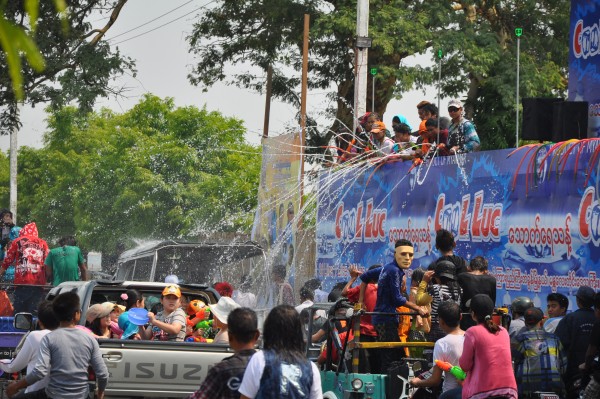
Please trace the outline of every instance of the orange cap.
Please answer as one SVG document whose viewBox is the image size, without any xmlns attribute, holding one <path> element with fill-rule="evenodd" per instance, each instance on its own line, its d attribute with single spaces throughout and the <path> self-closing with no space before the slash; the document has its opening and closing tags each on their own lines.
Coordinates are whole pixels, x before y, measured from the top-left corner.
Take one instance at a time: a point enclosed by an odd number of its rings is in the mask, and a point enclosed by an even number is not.
<svg viewBox="0 0 600 399">
<path fill-rule="evenodd" d="M 162 296 L 173 295 L 177 296 L 179 299 L 181 296 L 181 292 L 179 287 L 175 285 L 167 285 L 162 292 Z"/>
<path fill-rule="evenodd" d="M 376 121 L 378 122 L 374 122 L 370 131 L 370 133 L 376 133 L 387 130 L 386 129 L 386 127 L 384 123 L 380 121 Z"/>
</svg>

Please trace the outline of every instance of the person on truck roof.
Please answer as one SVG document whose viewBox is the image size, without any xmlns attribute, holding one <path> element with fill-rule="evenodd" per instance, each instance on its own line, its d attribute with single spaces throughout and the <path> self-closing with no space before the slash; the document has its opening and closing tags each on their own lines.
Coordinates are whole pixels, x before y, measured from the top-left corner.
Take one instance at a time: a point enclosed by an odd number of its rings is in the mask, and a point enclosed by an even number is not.
<svg viewBox="0 0 600 399">
<path fill-rule="evenodd" d="M 21 389 L 31 385 L 49 375 L 49 382 L 44 392 L 40 392 L 40 397 L 67 399 L 76 399 L 87 398 L 89 391 L 89 366 L 93 369 L 97 382 L 97 389 L 96 398 L 103 399 L 109 376 L 108 370 L 103 360 L 97 340 L 77 327 L 81 316 L 81 308 L 79 296 L 73 292 L 66 292 L 57 296 L 52 303 L 53 310 L 60 323 L 60 327 L 43 337 L 40 346 L 36 363 L 31 373 L 26 374 L 26 378 L 7 386 L 7 396 L 12 397 Z"/>
<path fill-rule="evenodd" d="M 72 236 L 66 236 L 61 238 L 58 242 L 59 246 L 50 250 L 44 263 L 46 267 L 46 274 L 47 280 L 56 286 L 65 281 L 87 281 L 87 268 L 85 260 L 80 249 L 77 245 L 76 239 Z"/>
<path fill-rule="evenodd" d="M 175 285 L 169 285 L 164 288 L 161 297 L 161 303 L 164 309 L 156 315 L 152 312 L 148 312 L 148 318 L 150 327 L 141 332 L 144 339 L 148 339 L 164 341 L 184 341 L 186 332 L 186 315 L 183 309 L 180 308 L 181 289 Z"/>
<path fill-rule="evenodd" d="M 48 253 L 48 246 L 45 240 L 38 237 L 38 232 L 36 224 L 32 222 L 26 225 L 20 230 L 18 238 L 12 242 L 0 269 L 0 277 L 4 274 L 7 268 L 16 260 L 14 283 L 21 286 L 15 287 L 13 304 L 15 314 L 21 312 L 27 312 L 32 313 L 36 310 L 38 305 L 44 294 L 43 286 L 46 285 L 46 278 L 44 261 Z"/>
<path fill-rule="evenodd" d="M 254 348 L 259 337 L 257 315 L 252 309 L 241 307 L 232 310 L 227 317 L 227 323 L 229 327 L 229 345 L 235 351 L 234 355 L 226 358 L 209 369 L 207 376 L 197 391 L 190 395 L 188 399 L 237 399 L 241 396 L 238 390 L 248 363 L 251 357 L 256 351 Z"/>
</svg>

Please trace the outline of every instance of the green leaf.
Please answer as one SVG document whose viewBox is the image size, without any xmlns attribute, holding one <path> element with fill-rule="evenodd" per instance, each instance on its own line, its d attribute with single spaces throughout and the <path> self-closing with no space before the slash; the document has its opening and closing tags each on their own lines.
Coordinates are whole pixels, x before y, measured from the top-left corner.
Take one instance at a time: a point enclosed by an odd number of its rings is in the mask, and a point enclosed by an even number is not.
<svg viewBox="0 0 600 399">
<path fill-rule="evenodd" d="M 39 13 L 39 0 L 25 0 L 24 6 L 26 12 L 29 17 L 30 24 L 32 33 L 33 32 L 35 32 L 37 25 L 37 21 Z"/>
</svg>

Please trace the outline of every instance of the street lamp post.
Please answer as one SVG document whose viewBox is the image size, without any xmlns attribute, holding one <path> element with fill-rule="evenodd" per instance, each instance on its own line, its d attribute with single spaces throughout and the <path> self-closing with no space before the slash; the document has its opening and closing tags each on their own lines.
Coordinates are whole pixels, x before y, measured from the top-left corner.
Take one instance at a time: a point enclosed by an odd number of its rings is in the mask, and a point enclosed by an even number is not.
<svg viewBox="0 0 600 399">
<path fill-rule="evenodd" d="M 519 83 L 520 75 L 519 77 L 520 71 L 520 38 L 523 32 L 523 28 L 515 28 L 515 34 L 517 38 L 517 58 L 516 81 L 516 140 L 515 147 L 518 148 L 519 146 Z"/>
</svg>

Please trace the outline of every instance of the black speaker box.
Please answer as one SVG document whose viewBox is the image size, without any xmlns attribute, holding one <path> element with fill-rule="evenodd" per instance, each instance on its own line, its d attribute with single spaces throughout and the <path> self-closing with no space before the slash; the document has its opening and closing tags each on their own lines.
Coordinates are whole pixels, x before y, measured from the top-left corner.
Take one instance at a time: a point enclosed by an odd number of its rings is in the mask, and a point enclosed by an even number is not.
<svg viewBox="0 0 600 399">
<path fill-rule="evenodd" d="M 553 130 L 552 141 L 557 142 L 572 139 L 580 139 L 587 138 L 588 124 L 588 102 L 583 101 L 581 102 L 566 101 L 553 104 Z"/>
<path fill-rule="evenodd" d="M 553 121 L 553 104 L 565 101 L 561 98 L 522 98 L 523 111 L 522 120 L 522 139 L 525 140 L 552 141 Z"/>
</svg>

